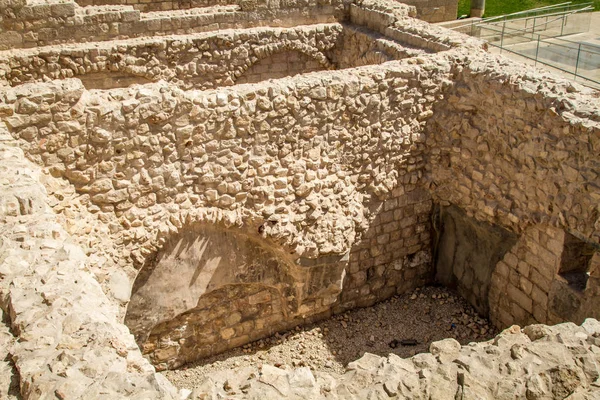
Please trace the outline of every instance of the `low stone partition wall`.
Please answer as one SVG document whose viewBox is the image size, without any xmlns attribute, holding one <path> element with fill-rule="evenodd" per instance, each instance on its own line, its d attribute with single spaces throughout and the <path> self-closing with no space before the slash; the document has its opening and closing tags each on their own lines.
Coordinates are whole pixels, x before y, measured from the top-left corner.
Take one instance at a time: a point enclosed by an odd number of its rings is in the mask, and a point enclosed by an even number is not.
<svg viewBox="0 0 600 400">
<path fill-rule="evenodd" d="M 52 45 L 64 43 L 76 43 L 153 36 L 163 36 L 175 34 L 188 34 L 229 29 L 240 29 L 260 26 L 289 27 L 307 24 L 330 23 L 343 19 L 343 5 L 336 3 L 319 7 L 309 7 L 305 6 L 265 9 L 267 8 L 245 10 L 236 5 L 176 11 L 141 13 L 130 6 L 115 6 L 79 7 L 74 2 L 52 5 L 45 4 L 17 7 L 11 17 L 4 17 L 0 22 L 0 50 Z"/>
<path fill-rule="evenodd" d="M 271 55 L 287 51 L 300 53 L 314 62 L 319 69 L 333 69 L 334 65 L 326 55 L 338 43 L 343 27 L 338 24 L 325 24 L 293 28 L 260 28 L 244 30 L 229 30 L 193 35 L 105 42 L 93 45 L 80 44 L 58 49 L 51 48 L 20 51 L 18 57 L 8 52 L 0 63 L 5 78 L 12 86 L 28 82 L 80 77 L 88 88 L 109 89 L 115 87 L 126 87 L 133 83 L 143 83 L 162 80 L 173 82 L 183 89 L 209 89 L 215 87 L 233 85 L 241 77 L 252 73 L 248 70 L 261 61 L 273 69 Z M 302 65 L 294 64 L 294 69 L 285 71 L 290 75 L 305 72 Z M 125 81 L 119 84 L 119 78 Z"/>
<path fill-rule="evenodd" d="M 155 11 L 181 10 L 221 5 L 244 4 L 244 1 L 226 0 L 77 0 L 77 4 L 81 6 L 123 5 L 131 5 L 134 9 L 144 12 Z"/>
<path fill-rule="evenodd" d="M 0 79 L 5 79 L 10 87 L 25 83 L 79 77 L 87 89 L 109 89 L 164 80 L 175 84 L 182 89 L 205 89 L 277 78 L 315 71 L 348 68 L 416 56 L 424 53 L 423 50 L 408 47 L 356 27 L 339 24 L 318 24 L 293 28 L 259 28 L 243 30 L 229 30 L 192 35 L 137 39 L 24 50 L 0 53 Z"/>
<path fill-rule="evenodd" d="M 135 9 L 143 12 L 154 11 L 183 10 L 187 9 L 212 7 L 222 5 L 237 5 L 244 9 L 252 9 L 259 8 L 270 9 L 294 7 L 298 7 L 315 8 L 330 4 L 329 1 L 317 0 L 298 0 L 283 3 L 277 0 L 175 0 L 77 0 L 77 4 L 81 6 L 120 5 L 131 5 Z"/>
<path fill-rule="evenodd" d="M 262 26 L 285 27 L 324 23 L 346 22 L 365 27 L 406 45 L 432 51 L 442 51 L 454 47 L 467 45 L 481 47 L 482 43 L 475 39 L 467 38 L 452 31 L 436 27 L 410 17 L 415 13 L 414 8 L 398 2 L 386 0 L 373 1 L 363 0 L 353 4 L 332 0 L 325 3 L 316 4 L 300 2 L 290 2 L 285 5 L 272 5 L 268 7 L 231 5 L 217 5 L 209 7 L 175 11 L 140 12 L 127 5 L 80 7 L 73 2 L 48 2 L 26 5 L 16 1 L 0 22 L 0 51 L 4 50 L 61 44 L 115 40 L 148 36 L 166 36 L 176 34 L 180 35 L 230 29 L 243 29 Z"/>
</svg>

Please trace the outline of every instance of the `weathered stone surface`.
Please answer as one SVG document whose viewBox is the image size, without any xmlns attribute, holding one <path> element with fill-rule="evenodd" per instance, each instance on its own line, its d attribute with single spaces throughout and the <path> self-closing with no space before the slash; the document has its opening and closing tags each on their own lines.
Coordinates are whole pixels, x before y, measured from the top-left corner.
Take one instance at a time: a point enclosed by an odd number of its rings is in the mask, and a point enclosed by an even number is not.
<svg viewBox="0 0 600 400">
<path fill-rule="evenodd" d="M 2 348 L 8 353 L 3 360 L 11 360 L 18 371 L 20 394 L 26 399 L 58 393 L 64 398 L 98 398 L 102 396 L 117 398 L 142 396 L 155 399 L 176 398 L 176 393 L 171 385 L 155 373 L 146 360 L 141 357 L 133 339 L 125 326 L 118 323 L 116 310 L 103 293 L 98 283 L 86 270 L 87 258 L 83 251 L 72 241 L 46 203 L 48 195 L 40 182 L 41 170 L 25 158 L 21 149 L 14 146 L 4 127 L 0 124 L 0 154 L 3 160 L 1 185 L 2 225 L 0 229 L 2 261 L 0 267 L 2 279 L 0 285 L 1 307 L 9 312 L 11 330 L 20 340 L 11 344 L 10 338 Z M 9 364 L 2 364 L 2 371 L 15 376 Z M 2 390 L 6 393 L 6 374 L 2 373 Z M 22 188 L 21 195 L 13 194 L 16 187 Z M 23 202 L 23 198 L 28 207 L 16 207 Z M 2 332 L 3 341 L 8 332 Z"/>
<path fill-rule="evenodd" d="M 597 367 L 600 357 L 597 347 L 588 340 L 582 340 L 577 348 L 556 339 L 560 337 L 572 341 L 582 328 L 571 323 L 558 326 L 544 326 L 544 334 L 532 340 L 524 340 L 520 328 L 513 327 L 504 331 L 492 341 L 461 346 L 450 339 L 432 344 L 432 350 L 438 357 L 427 354 L 421 354 L 409 359 L 401 359 L 392 354 L 388 357 L 380 357 L 367 353 L 360 359 L 348 365 L 348 373 L 340 376 L 318 372 L 315 383 L 308 369 L 284 370 L 267 365 L 242 371 L 230 370 L 208 376 L 203 386 L 210 399 L 226 395 L 231 398 L 270 398 L 274 387 L 280 398 L 301 399 L 332 398 L 336 399 L 367 398 L 420 398 L 453 399 L 457 398 L 482 399 L 534 398 L 561 399 L 571 396 L 584 399 L 594 399 L 598 396 Z M 299 375 L 307 377 L 305 385 L 296 384 Z M 438 355 L 453 353 L 455 358 L 443 358 Z M 227 393 L 223 389 L 225 380 L 229 383 Z M 431 362 L 422 362 L 426 356 L 431 356 Z M 525 327 L 526 333 L 536 327 Z M 196 392 L 191 399 L 201 398 Z M 598 321 L 589 319 L 588 325 Z M 586 364 L 581 364 L 580 359 L 586 359 Z"/>
<path fill-rule="evenodd" d="M 2 377 L 3 386 L 16 376 L 9 367 L 18 368 L 21 396 L 73 398 L 168 398 L 178 396 L 142 357 L 122 320 L 125 315 L 145 354 L 159 368 L 169 368 L 240 345 L 280 330 L 352 308 L 366 306 L 428 282 L 433 277 L 432 208 L 454 204 L 470 218 L 493 224 L 518 236 L 487 268 L 472 264 L 477 247 L 467 250 L 458 283 L 470 288 L 467 296 L 502 327 L 533 322 L 552 323 L 598 316 L 600 293 L 598 243 L 600 239 L 598 170 L 599 129 L 598 93 L 487 54 L 481 42 L 410 18 L 415 8 L 387 0 L 325 1 L 241 1 L 237 5 L 198 1 L 194 10 L 142 13 L 127 5 L 81 7 L 70 1 L 0 0 L 0 49 L 0 84 L 0 123 L 2 134 L 0 303 L 11 329 Z M 581 328 L 570 324 L 508 331 L 491 343 L 458 348 L 454 342 L 436 343 L 431 353 L 404 360 L 367 356 L 353 364 L 344 380 L 266 366 L 249 387 L 214 376 L 190 396 L 224 396 L 256 393 L 258 397 L 454 398 L 593 397 L 598 388 L 598 339 L 593 321 Z M 171 8 L 183 2 L 156 2 L 138 9 Z"/>
</svg>

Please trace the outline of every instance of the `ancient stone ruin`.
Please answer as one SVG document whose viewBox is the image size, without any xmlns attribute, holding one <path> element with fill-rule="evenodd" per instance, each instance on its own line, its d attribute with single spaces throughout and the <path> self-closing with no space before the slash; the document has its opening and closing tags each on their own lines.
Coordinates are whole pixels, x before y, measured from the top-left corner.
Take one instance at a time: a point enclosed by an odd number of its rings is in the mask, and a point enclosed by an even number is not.
<svg viewBox="0 0 600 400">
<path fill-rule="evenodd" d="M 301 368 L 292 372 L 265 365 L 241 398 L 459 398 L 598 399 L 600 387 L 600 314 L 600 93 L 488 53 L 483 42 L 417 20 L 414 7 L 388 0 L 344 0 L 134 1 L 0 0 L 0 217 L 0 305 L 3 311 L 1 398 L 12 382 L 23 399 L 169 399 L 181 396 L 157 370 L 166 370 L 358 307 L 365 307 L 432 282 L 454 288 L 502 332 L 494 341 L 463 346 L 450 339 L 432 344 L 429 353 L 406 359 L 368 355 L 349 365 L 349 372 L 334 385 Z M 212 399 L 227 395 L 218 379 L 202 393 Z M 247 378 L 232 370 L 229 383 Z"/>
</svg>

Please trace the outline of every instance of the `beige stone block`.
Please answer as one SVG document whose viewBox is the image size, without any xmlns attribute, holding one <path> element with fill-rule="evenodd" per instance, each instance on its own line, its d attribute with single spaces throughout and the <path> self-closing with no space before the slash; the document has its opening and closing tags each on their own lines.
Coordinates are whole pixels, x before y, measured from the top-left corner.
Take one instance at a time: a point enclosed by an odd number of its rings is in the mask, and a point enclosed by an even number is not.
<svg viewBox="0 0 600 400">
<path fill-rule="evenodd" d="M 547 277 L 539 273 L 537 270 L 533 269 L 532 271 L 531 269 L 531 275 L 530 277 L 532 282 L 536 285 L 540 287 L 541 289 L 547 293 L 549 291 L 552 280 L 547 278 Z"/>
<path fill-rule="evenodd" d="M 496 267 L 495 272 L 501 276 L 505 278 L 508 278 L 509 274 L 509 267 L 505 262 L 501 261 L 496 265 Z"/>
<path fill-rule="evenodd" d="M 521 289 L 525 294 L 530 295 L 533 287 L 533 284 L 527 279 L 523 276 L 521 276 L 519 284 L 520 289 Z"/>
<path fill-rule="evenodd" d="M 541 246 L 538 250 L 538 256 L 543 263 L 549 266 L 555 267 L 557 264 L 558 260 L 556 255 L 552 252 L 542 247 Z"/>
<path fill-rule="evenodd" d="M 523 276 L 527 278 L 529 277 L 530 273 L 530 269 L 531 269 L 529 264 L 523 261 L 519 261 L 517 267 L 517 271 Z"/>
<path fill-rule="evenodd" d="M 234 338 L 230 339 L 228 343 L 230 349 L 231 348 L 235 348 L 243 345 L 249 342 L 250 342 L 250 338 L 248 335 L 244 335 Z"/>
<path fill-rule="evenodd" d="M 511 302 L 510 312 L 512 315 L 514 319 L 514 323 L 520 325 L 525 325 L 530 321 L 531 317 L 531 313 L 524 309 L 518 304 L 513 302 L 512 304 Z"/>
<path fill-rule="evenodd" d="M 264 303 L 271 301 L 271 295 L 269 291 L 265 290 L 250 296 L 249 296 L 248 300 L 249 304 L 254 305 Z"/>
<path fill-rule="evenodd" d="M 513 253 L 511 252 L 507 252 L 504 257 L 504 262 L 509 266 L 512 268 L 516 268 L 519 261 L 518 257 Z"/>
<path fill-rule="evenodd" d="M 220 334 L 223 339 L 228 340 L 232 338 L 235 334 L 235 330 L 232 328 L 225 328 L 220 331 Z"/>
<path fill-rule="evenodd" d="M 562 241 L 554 239 L 550 239 L 547 241 L 546 248 L 553 254 L 558 257 L 562 255 L 563 250 L 564 246 Z"/>
<path fill-rule="evenodd" d="M 533 310 L 533 316 L 535 320 L 539 323 L 547 323 L 547 313 L 546 308 L 540 305 L 541 304 L 534 303 Z"/>
<path fill-rule="evenodd" d="M 388 211 L 380 214 L 380 220 L 383 224 L 392 222 L 394 219 L 394 212 L 392 211 Z"/>
<path fill-rule="evenodd" d="M 512 325 L 516 322 L 515 319 L 510 311 L 501 307 L 498 311 L 498 318 L 500 322 L 500 326 L 504 327 L 508 327 Z"/>
<path fill-rule="evenodd" d="M 532 312 L 533 306 L 532 298 L 518 288 L 511 284 L 507 285 L 507 294 L 509 298 L 515 303 L 519 305 L 519 307 L 530 313 Z"/>
<path fill-rule="evenodd" d="M 241 313 L 239 312 L 234 312 L 227 316 L 226 319 L 226 325 L 231 326 L 241 321 L 242 317 Z"/>
<path fill-rule="evenodd" d="M 160 348 L 156 350 L 153 354 L 153 356 L 154 362 L 158 362 L 156 363 L 167 361 L 172 359 L 176 357 L 179 351 L 179 346 L 170 346 L 166 348 Z"/>
<path fill-rule="evenodd" d="M 384 234 L 377 237 L 377 243 L 381 245 L 384 245 L 390 242 L 390 235 L 388 234 Z"/>
<path fill-rule="evenodd" d="M 525 255 L 524 260 L 528 263 L 535 268 L 541 268 L 539 267 L 543 264 L 540 259 L 540 258 L 531 252 L 526 252 Z"/>
<path fill-rule="evenodd" d="M 546 292 L 545 292 L 537 286 L 534 285 L 532 289 L 531 295 L 532 299 L 537 305 L 542 307 L 545 309 L 547 305 L 548 300 L 548 296 Z"/>
</svg>

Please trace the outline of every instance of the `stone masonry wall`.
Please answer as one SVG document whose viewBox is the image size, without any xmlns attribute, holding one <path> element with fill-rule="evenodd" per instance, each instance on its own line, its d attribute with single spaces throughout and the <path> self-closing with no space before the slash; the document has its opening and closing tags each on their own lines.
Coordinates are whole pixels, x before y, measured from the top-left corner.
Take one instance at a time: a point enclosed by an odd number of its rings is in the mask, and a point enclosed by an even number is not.
<svg viewBox="0 0 600 400">
<path fill-rule="evenodd" d="M 415 7 L 417 11 L 416 17 L 418 18 L 431 23 L 456 20 L 458 16 L 458 0 L 403 0 L 404 3 Z"/>
<path fill-rule="evenodd" d="M 284 50 L 261 59 L 247 69 L 236 81 L 237 84 L 250 83 L 256 83 L 270 79 L 278 79 L 284 77 L 324 70 L 326 70 L 328 65 L 324 65 L 317 60 L 297 51 Z"/>
<path fill-rule="evenodd" d="M 317 0 L 297 0 L 285 2 L 281 2 L 277 0 L 261 0 L 257 1 L 239 0 L 78 0 L 77 3 L 81 6 L 116 5 L 132 5 L 136 10 L 145 11 L 154 11 L 183 10 L 193 8 L 201 8 L 222 5 L 238 5 L 244 8 L 263 8 L 272 9 L 276 8 L 309 7 L 323 6 L 329 4 L 327 1 Z"/>
<path fill-rule="evenodd" d="M 313 371 L 308 367 L 285 369 L 266 364 L 240 369 L 217 371 L 207 375 L 197 390 L 212 399 L 223 397 L 235 399 L 260 398 L 297 398 L 313 400 L 329 397 L 339 399 L 383 399 L 392 398 L 471 399 L 485 400 L 537 398 L 554 399 L 576 398 L 584 400 L 596 400 L 600 389 L 598 364 L 600 360 L 598 349 L 600 342 L 600 322 L 589 317 L 581 326 L 569 322 L 555 326 L 531 325 L 523 328 L 511 326 L 489 341 L 462 346 L 455 339 L 446 339 L 431 343 L 428 353 L 421 353 L 409 358 L 401 358 L 395 354 L 382 357 L 367 352 L 359 359 L 348 364 L 346 372 L 342 376 L 325 371 Z"/>
<path fill-rule="evenodd" d="M 135 9 L 143 12 L 154 11 L 181 10 L 203 7 L 209 7 L 219 5 L 229 5 L 243 3 L 243 2 L 231 0 L 78 0 L 77 4 L 81 6 L 121 5 L 131 5 Z"/>
<path fill-rule="evenodd" d="M 206 89 L 235 84 L 238 78 L 256 63 L 282 51 L 292 51 L 310 58 L 312 68 L 333 69 L 334 65 L 325 54 L 336 45 L 343 29 L 340 24 L 323 24 L 292 28 L 262 28 L 243 30 L 229 30 L 186 36 L 139 39 L 124 41 L 113 41 L 91 46 L 83 44 L 68 47 L 33 49 L 20 52 L 18 58 L 11 52 L 6 52 L 0 64 L 0 72 L 11 86 L 28 82 L 77 77 L 83 77 L 85 82 L 97 82 L 91 86 L 111 88 L 116 77 L 128 76 L 140 83 L 151 81 L 165 80 L 174 83 L 183 89 Z"/>
<path fill-rule="evenodd" d="M 83 9 L 70 2 L 32 3 L 0 0 L 0 49 L 49 45 L 61 64 L 57 43 L 106 41 L 147 35 L 166 36 L 268 24 L 277 27 L 346 21 L 362 27 L 350 35 L 361 51 L 355 65 L 386 61 L 385 53 L 396 41 L 410 58 L 340 71 L 323 71 L 266 82 L 201 91 L 183 91 L 171 81 L 121 89 L 89 90 L 76 78 L 44 82 L 28 70 L 27 83 L 11 88 L 4 73 L 0 98 L 2 137 L 3 170 L 0 305 L 10 320 L 12 339 L 9 355 L 19 371 L 23 397 L 95 398 L 104 395 L 111 397 L 173 398 L 177 396 L 142 358 L 125 326 L 119 323 L 126 303 L 131 302 L 126 318 L 148 358 L 162 370 L 315 319 L 377 301 L 432 280 L 432 207 L 454 205 L 470 216 L 520 236 L 491 271 L 487 302 L 495 324 L 580 319 L 599 310 L 598 245 L 600 235 L 598 171 L 599 127 L 597 92 L 535 74 L 482 51 L 482 43 L 410 18 L 415 9 L 395 2 L 366 0 L 349 3 L 245 3 L 186 11 L 141 13 L 127 6 L 94 6 Z M 417 356 L 414 366 L 395 360 L 355 363 L 350 369 L 367 369 L 379 375 L 392 368 L 394 379 L 386 385 L 368 380 L 364 394 L 431 393 L 451 385 L 451 397 L 494 397 L 509 382 L 515 393 L 524 388 L 543 398 L 549 386 L 572 393 L 575 380 L 584 392 L 597 386 L 598 370 L 586 352 L 597 353 L 597 328 L 592 320 L 583 329 L 534 327 L 512 341 L 502 334 L 495 346 L 473 346 L 487 354 L 480 362 L 496 362 L 492 354 L 523 361 L 523 366 L 505 358 L 486 376 L 469 374 L 489 371 L 465 359 L 452 341 L 433 346 L 433 355 Z M 522 346 L 541 338 L 569 344 L 582 357 L 543 369 L 523 369 L 538 359 L 528 358 Z M 21 59 L 18 51 L 8 51 L 4 71 L 22 68 L 35 57 Z M 87 210 L 63 212 L 70 200 Z M 86 231 L 81 228 L 80 215 L 95 221 Z M 73 62 L 85 65 L 83 52 L 70 55 Z M 518 378 L 497 381 L 498 371 Z M 228 246 L 207 246 L 228 237 Z M 161 294 L 169 294 L 174 302 L 160 303 Z M 53 189 L 52 198 L 44 194 L 44 185 Z M 410 375 L 394 368 L 399 366 L 409 368 Z M 80 236 L 71 240 L 65 229 Z"/>
<path fill-rule="evenodd" d="M 422 64 L 432 66 L 394 65 L 375 72 L 367 68 L 351 75 L 336 72 L 211 92 L 183 92 L 166 85 L 93 92 L 86 91 L 78 81 L 17 86 L 5 98 L 6 123 L 30 155 L 57 176 L 66 177 L 90 202 L 89 209 L 106 215 L 104 219 L 140 267 L 146 257 L 159 251 L 170 237 L 195 223 L 215 223 L 247 235 L 262 237 L 267 245 L 290 254 L 294 262 L 313 271 L 305 281 L 313 295 L 300 296 L 286 320 L 298 325 L 305 317 L 371 303 L 429 280 L 430 276 L 429 224 L 430 198 L 419 186 L 425 164 L 422 130 L 440 90 L 444 67 L 424 58 Z M 340 266 L 338 279 L 323 280 L 320 269 L 335 262 Z M 245 331 L 237 332 L 230 345 L 238 345 Z M 171 367 L 188 360 L 171 358 Z M 264 336 L 278 327 L 274 324 L 265 328 Z M 342 302 L 336 299 L 343 287 Z"/>
<path fill-rule="evenodd" d="M 88 88 L 108 89 L 161 80 L 172 82 L 183 89 L 204 89 L 263 80 L 325 69 L 348 68 L 417 56 L 424 53 L 422 49 L 413 48 L 350 25 L 334 24 L 318 24 L 293 28 L 261 28 L 242 30 L 228 30 L 193 35 L 138 39 L 25 50 L 0 52 L 0 80 L 5 79 L 10 87 L 29 82 L 79 77 Z"/>
<path fill-rule="evenodd" d="M 392 40 L 377 32 L 355 25 L 345 25 L 343 29 L 337 43 L 328 53 L 329 58 L 332 60 L 338 69 L 356 67 L 373 64 L 378 64 L 393 60 L 398 60 L 418 56 L 430 51 L 425 49 L 419 48 L 394 40 Z"/>
<path fill-rule="evenodd" d="M 92 211 L 104 213 L 113 233 L 119 237 L 140 267 L 148 256 L 158 252 L 169 237 L 196 222 L 217 223 L 251 236 L 258 232 L 272 248 L 291 253 L 295 263 L 307 266 L 348 263 L 339 285 L 326 289 L 322 279 L 312 280 L 325 291 L 318 297 L 299 297 L 292 313 L 263 332 L 264 336 L 283 325 L 300 323 L 310 315 L 319 316 L 360 305 L 365 305 L 430 279 L 430 227 L 431 199 L 418 183 L 430 176 L 436 201 L 455 203 L 471 215 L 521 234 L 527 223 L 517 218 L 537 214 L 521 212 L 518 198 L 510 213 L 504 212 L 500 200 L 490 200 L 489 193 L 500 193 L 492 187 L 481 198 L 497 202 L 495 208 L 472 199 L 477 190 L 463 191 L 457 185 L 464 180 L 458 160 L 472 160 L 468 151 L 472 130 L 466 130 L 464 114 L 456 126 L 461 135 L 447 134 L 448 123 L 459 119 L 455 110 L 472 110 L 481 105 L 462 93 L 460 98 L 447 92 L 447 103 L 437 103 L 437 94 L 444 85 L 448 64 L 432 55 L 420 57 L 420 65 L 384 64 L 376 75 L 362 75 L 373 67 L 357 68 L 356 81 L 344 79 L 336 72 L 214 92 L 180 92 L 169 87 L 137 88 L 92 94 L 73 81 L 63 86 L 19 87 L 5 101 L 6 122 L 31 155 L 49 167 L 55 175 L 67 177 L 83 195 L 89 196 Z M 525 279 L 543 290 L 544 282 L 529 273 L 508 285 L 498 281 L 502 269 L 495 268 L 488 297 L 492 318 L 500 325 L 511 321 L 503 316 L 510 309 L 512 321 L 528 321 L 526 313 L 542 315 L 524 300 L 535 292 Z M 248 332 L 245 327 L 210 325 L 210 333 L 228 336 L 232 347 Z M 154 332 L 160 354 L 172 357 L 181 345 Z M 592 310 L 596 281 L 590 279 L 588 292 L 578 304 Z M 437 140 L 430 157 L 432 175 L 423 175 L 429 167 L 423 142 Z M 156 359 L 159 365 L 175 366 L 186 359 Z M 387 132 L 404 132 L 401 141 L 388 141 Z M 450 137 L 463 141 L 462 148 L 445 144 Z M 590 196 L 581 192 L 577 201 L 589 204 Z M 530 271 L 550 266 L 543 258 Z M 558 319 L 552 310 L 543 310 L 549 321 Z M 557 127 L 557 116 L 549 114 L 548 124 Z M 587 217 L 574 224 L 585 232 Z M 479 130 L 481 137 L 490 133 L 487 124 Z M 596 168 L 573 167 L 585 173 Z M 432 104 L 444 104 L 434 114 Z M 420 133 L 429 119 L 426 136 Z M 461 91 L 461 80 L 451 89 Z M 480 142 L 478 151 L 490 151 Z M 588 160 L 585 152 L 576 160 Z M 342 177 L 346 187 L 336 184 Z M 513 171 L 502 176 L 519 176 Z M 355 133 L 346 137 L 343 129 Z M 140 140 L 146 134 L 155 139 Z M 572 216 L 582 215 L 578 207 Z M 267 143 L 280 143 L 271 149 Z"/>
<path fill-rule="evenodd" d="M 585 316 L 598 316 L 599 304 L 596 259 L 591 255 L 581 263 L 580 278 L 584 280 L 583 288 L 574 287 L 561 272 L 561 264 L 575 262 L 565 258 L 565 235 L 571 235 L 581 242 L 578 248 L 600 249 L 600 212 L 598 208 L 600 163 L 595 155 L 600 146 L 600 119 L 597 113 L 597 94 L 565 82 L 551 86 L 548 77 L 531 76 L 523 70 L 519 73 L 505 61 L 489 57 L 485 60 L 472 60 L 469 67 L 455 70 L 452 90 L 445 93 L 446 101 L 440 104 L 428 126 L 428 144 L 431 149 L 432 193 L 435 201 L 454 204 L 465 210 L 471 217 L 497 225 L 520 235 L 520 239 L 494 268 L 489 294 L 490 316 L 497 326 L 537 322 L 556 323 L 567 320 L 581 322 Z"/>
<path fill-rule="evenodd" d="M 124 325 L 117 323 L 117 310 L 104 294 L 98 283 L 87 270 L 88 259 L 81 248 L 69 237 L 48 205 L 45 187 L 39 182 L 43 173 L 39 167 L 26 159 L 23 152 L 8 133 L 4 125 L 0 123 L 0 154 L 3 161 L 0 200 L 0 235 L 2 239 L 0 247 L 0 306 L 10 314 L 10 327 L 13 334 L 21 338 L 10 345 L 6 350 L 17 369 L 21 395 L 25 398 L 45 398 L 49 396 L 76 398 L 99 398 L 105 396 L 116 398 L 139 396 L 151 399 L 176 399 L 178 394 L 168 381 L 155 373 L 151 365 L 140 355 L 132 336 Z"/>
<path fill-rule="evenodd" d="M 190 10 L 141 13 L 130 6 L 117 6 L 79 7 L 73 2 L 57 2 L 55 3 L 42 3 L 16 7 L 10 15 L 0 20 L 0 50 L 23 48 L 65 43 L 75 43 L 112 40 L 139 37 L 198 33 L 218 30 L 247 28 L 260 26 L 289 27 L 305 24 L 332 23 L 343 17 L 343 7 L 341 3 L 324 4 L 317 8 L 290 2 L 290 7 L 279 7 L 255 9 L 242 9 L 238 6 L 218 6 Z"/>
</svg>

